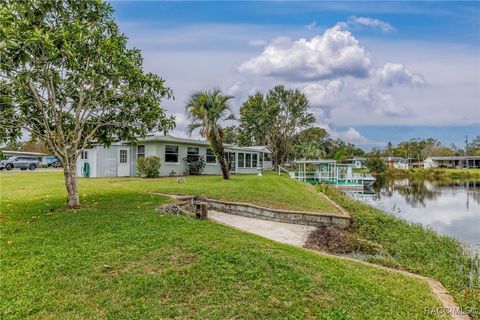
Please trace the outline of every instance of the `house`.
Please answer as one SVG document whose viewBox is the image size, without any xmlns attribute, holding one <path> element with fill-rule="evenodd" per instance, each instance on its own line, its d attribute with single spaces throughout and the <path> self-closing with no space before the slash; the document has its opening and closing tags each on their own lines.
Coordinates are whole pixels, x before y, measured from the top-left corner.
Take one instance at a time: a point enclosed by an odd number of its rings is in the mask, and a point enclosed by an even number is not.
<svg viewBox="0 0 480 320">
<path fill-rule="evenodd" d="M 448 156 L 444 157 L 429 157 L 424 160 L 424 168 L 480 168 L 480 156 Z"/>
<path fill-rule="evenodd" d="M 347 159 L 347 163 L 351 164 L 355 169 L 361 169 L 366 168 L 365 162 L 366 164 L 367 158 L 365 157 L 356 157 L 354 158 Z"/>
<path fill-rule="evenodd" d="M 405 158 L 401 157 L 396 157 L 391 156 L 387 157 L 382 157 L 382 159 L 389 167 L 393 167 L 396 169 L 408 169 L 409 167 L 408 161 Z"/>
<path fill-rule="evenodd" d="M 83 151 L 77 161 L 77 175 L 86 176 L 85 166 L 88 162 L 88 177 L 105 177 L 136 176 L 136 160 L 141 157 L 157 156 L 161 159 L 160 176 L 166 176 L 183 175 L 187 170 L 184 158 L 203 156 L 206 163 L 203 174 L 221 174 L 220 166 L 207 141 L 175 137 L 170 135 L 151 135 L 139 140 L 136 145 L 130 145 L 123 143 L 116 143 L 107 148 L 97 145 Z M 271 151 L 265 146 L 240 147 L 231 145 L 225 145 L 225 151 L 231 173 L 258 173 L 258 167 L 268 171 L 273 168 L 272 164 Z"/>
</svg>

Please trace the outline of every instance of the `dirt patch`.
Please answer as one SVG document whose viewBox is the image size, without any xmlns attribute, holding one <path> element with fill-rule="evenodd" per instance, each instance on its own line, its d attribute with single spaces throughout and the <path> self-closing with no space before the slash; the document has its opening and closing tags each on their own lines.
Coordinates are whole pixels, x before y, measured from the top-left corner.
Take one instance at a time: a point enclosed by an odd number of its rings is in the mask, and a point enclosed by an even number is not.
<svg viewBox="0 0 480 320">
<path fill-rule="evenodd" d="M 371 255 L 386 254 L 385 250 L 379 245 L 370 241 L 360 238 L 347 230 L 337 228 L 330 226 L 320 226 L 310 233 L 304 247 L 336 254 L 362 253 Z"/>
</svg>

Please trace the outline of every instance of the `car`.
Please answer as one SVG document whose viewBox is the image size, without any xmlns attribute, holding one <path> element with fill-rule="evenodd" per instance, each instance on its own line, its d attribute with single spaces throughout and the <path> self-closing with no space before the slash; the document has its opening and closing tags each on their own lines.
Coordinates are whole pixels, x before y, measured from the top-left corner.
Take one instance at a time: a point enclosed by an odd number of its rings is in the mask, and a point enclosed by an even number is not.
<svg viewBox="0 0 480 320">
<path fill-rule="evenodd" d="M 22 170 L 28 170 L 26 169 L 35 170 L 40 165 L 40 161 L 35 157 L 29 156 L 13 156 L 6 160 L 0 161 L 0 170 L 7 169 L 5 170 L 10 170 L 14 168 L 18 168 Z"/>
<path fill-rule="evenodd" d="M 61 168 L 62 166 L 60 162 L 60 160 L 59 162 L 56 158 L 55 161 L 48 163 L 47 167 L 57 168 Z"/>
</svg>

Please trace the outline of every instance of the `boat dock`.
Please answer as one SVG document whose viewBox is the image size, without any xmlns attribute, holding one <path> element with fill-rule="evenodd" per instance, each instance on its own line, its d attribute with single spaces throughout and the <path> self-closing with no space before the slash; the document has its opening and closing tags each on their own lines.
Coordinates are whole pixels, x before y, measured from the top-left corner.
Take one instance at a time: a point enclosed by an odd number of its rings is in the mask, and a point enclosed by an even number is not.
<svg viewBox="0 0 480 320">
<path fill-rule="evenodd" d="M 338 163 L 334 160 L 295 160 L 294 164 L 299 168 L 294 171 L 286 171 L 292 179 L 294 179 L 311 184 L 317 184 L 321 183 L 333 185 L 344 188 L 362 188 L 365 186 L 370 186 L 377 180 L 370 174 L 352 173 L 353 165 L 349 164 Z"/>
</svg>

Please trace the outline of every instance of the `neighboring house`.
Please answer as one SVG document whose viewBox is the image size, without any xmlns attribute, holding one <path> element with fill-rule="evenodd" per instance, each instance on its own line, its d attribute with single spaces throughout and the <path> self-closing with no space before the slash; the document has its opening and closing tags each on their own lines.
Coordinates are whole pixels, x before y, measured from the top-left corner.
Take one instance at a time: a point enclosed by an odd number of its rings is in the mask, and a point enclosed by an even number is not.
<svg viewBox="0 0 480 320">
<path fill-rule="evenodd" d="M 208 141 L 182 138 L 166 135 L 150 135 L 138 141 L 137 145 L 129 145 L 121 143 L 114 144 L 107 148 L 97 145 L 83 151 L 77 161 L 77 172 L 79 176 L 83 175 L 85 163 L 89 164 L 89 177 L 98 177 L 136 176 L 136 161 L 138 157 L 157 156 L 161 159 L 160 176 L 183 175 L 187 170 L 184 158 L 198 156 L 203 156 L 206 163 L 205 168 L 202 174 L 221 174 L 220 166 L 209 145 Z M 231 173 L 257 173 L 259 168 L 266 170 L 272 169 L 271 151 L 265 146 L 240 147 L 231 145 L 225 145 L 225 150 Z"/>
<path fill-rule="evenodd" d="M 4 160 L 14 156 L 25 156 L 38 158 L 36 159 L 40 161 L 40 166 L 47 166 L 48 164 L 48 158 L 52 156 L 44 153 L 33 152 L 23 151 L 6 150 L 2 150 Z"/>
<path fill-rule="evenodd" d="M 366 168 L 365 162 L 366 164 L 367 158 L 365 157 L 354 157 L 356 158 L 347 159 L 347 163 L 352 164 L 353 168 L 357 169 L 361 169 Z"/>
<path fill-rule="evenodd" d="M 389 167 L 393 167 L 397 169 L 408 169 L 409 167 L 408 161 L 405 158 L 401 157 L 382 157 L 382 158 Z"/>
<path fill-rule="evenodd" d="M 480 168 L 480 156 L 450 156 L 446 157 L 429 157 L 424 160 L 424 168 Z"/>
</svg>

